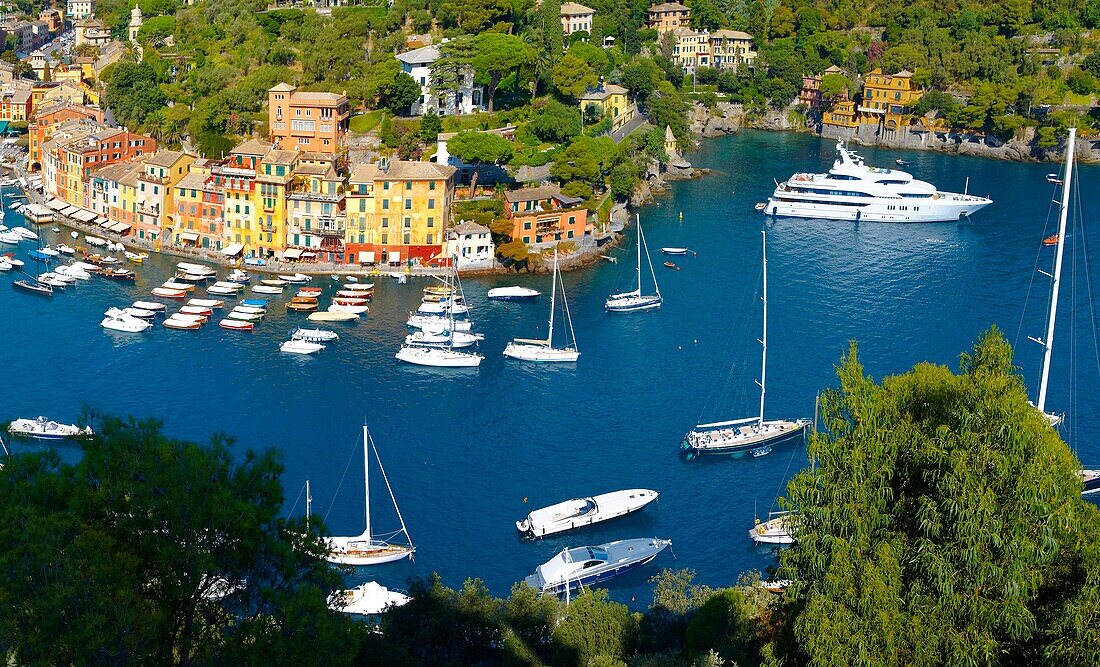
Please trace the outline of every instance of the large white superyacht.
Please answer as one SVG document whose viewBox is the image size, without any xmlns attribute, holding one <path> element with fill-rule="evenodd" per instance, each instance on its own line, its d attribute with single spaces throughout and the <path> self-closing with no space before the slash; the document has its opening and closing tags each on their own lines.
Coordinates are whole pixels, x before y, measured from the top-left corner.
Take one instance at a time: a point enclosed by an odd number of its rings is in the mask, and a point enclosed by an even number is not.
<svg viewBox="0 0 1100 667">
<path fill-rule="evenodd" d="M 916 179 L 908 172 L 892 169 L 866 166 L 862 157 L 847 149 L 842 141 L 837 141 L 838 156 L 828 173 L 798 173 L 778 185 L 769 200 L 756 206 L 768 216 L 879 222 L 939 222 L 960 220 L 993 203 L 991 199 L 974 195 L 938 191 L 933 184 Z"/>
</svg>

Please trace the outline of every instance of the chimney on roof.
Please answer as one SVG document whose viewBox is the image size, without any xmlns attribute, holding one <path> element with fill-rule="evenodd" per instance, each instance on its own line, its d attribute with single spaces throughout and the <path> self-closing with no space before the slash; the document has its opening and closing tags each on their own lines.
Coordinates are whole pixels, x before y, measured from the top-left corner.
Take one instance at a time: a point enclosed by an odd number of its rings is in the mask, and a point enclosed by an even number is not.
<svg viewBox="0 0 1100 667">
<path fill-rule="evenodd" d="M 389 158 L 384 156 L 379 159 L 380 168 L 383 173 L 387 173 L 390 165 Z"/>
</svg>

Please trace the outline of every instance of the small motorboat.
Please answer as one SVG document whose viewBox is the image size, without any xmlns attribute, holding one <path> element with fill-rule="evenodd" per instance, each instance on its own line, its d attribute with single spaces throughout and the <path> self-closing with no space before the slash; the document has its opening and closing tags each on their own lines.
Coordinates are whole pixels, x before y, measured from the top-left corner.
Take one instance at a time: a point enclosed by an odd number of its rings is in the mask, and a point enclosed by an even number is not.
<svg viewBox="0 0 1100 667">
<path fill-rule="evenodd" d="M 318 311 L 308 314 L 307 320 L 314 322 L 345 322 L 359 319 L 359 314 L 343 311 Z"/>
<path fill-rule="evenodd" d="M 423 289 L 424 294 L 433 294 L 447 296 L 453 294 L 455 290 L 450 285 L 429 285 Z"/>
<path fill-rule="evenodd" d="M 4 271 L 4 272 L 12 270 L 13 266 L 6 258 L 0 257 L 0 271 Z"/>
<path fill-rule="evenodd" d="M 54 247 L 59 253 L 71 256 L 75 254 L 75 249 L 63 243 L 59 243 Z"/>
<path fill-rule="evenodd" d="M 20 243 L 23 239 L 19 235 L 9 232 L 5 231 L 0 233 L 0 243 L 3 243 L 11 245 L 16 245 Z"/>
<path fill-rule="evenodd" d="M 115 280 L 132 282 L 135 281 L 136 277 L 134 272 L 128 269 L 122 268 L 108 268 L 101 271 L 100 274 L 104 277 Z"/>
<path fill-rule="evenodd" d="M 286 353 L 290 353 L 306 355 L 319 352 L 326 348 L 323 344 L 311 342 L 303 340 L 291 340 L 285 342 L 280 345 L 280 351 Z"/>
<path fill-rule="evenodd" d="M 54 292 L 53 286 L 47 284 L 43 284 L 33 280 L 20 279 L 12 282 L 13 288 L 20 289 L 41 296 L 53 297 Z"/>
<path fill-rule="evenodd" d="M 898 166 L 901 166 L 906 167 L 911 166 L 911 162 L 901 159 L 896 159 L 895 162 Z"/>
<path fill-rule="evenodd" d="M 156 287 L 151 290 L 151 295 L 163 298 L 178 299 L 183 299 L 187 295 L 185 291 L 167 288 L 165 287 Z"/>
<path fill-rule="evenodd" d="M 203 275 L 192 274 L 180 272 L 174 276 L 174 280 L 194 283 L 205 282 L 209 276 Z"/>
<path fill-rule="evenodd" d="M 149 319 L 154 319 L 157 311 L 131 307 L 122 308 L 122 311 L 131 316 L 136 318 L 148 320 Z"/>
<path fill-rule="evenodd" d="M 235 296 L 238 290 L 233 288 L 221 287 L 214 285 L 207 287 L 207 294 L 210 294 L 222 296 Z"/>
<path fill-rule="evenodd" d="M 401 606 L 409 602 L 411 598 L 405 593 L 388 589 L 375 582 L 367 582 L 353 589 L 340 591 L 329 607 L 334 611 L 356 615 L 379 615 L 393 608 Z"/>
<path fill-rule="evenodd" d="M 1053 173 L 1048 173 L 1045 178 L 1047 182 L 1057 185 L 1062 185 L 1062 180 L 1057 174 Z"/>
<path fill-rule="evenodd" d="M 91 280 L 91 274 L 88 270 L 84 268 L 83 263 L 76 263 L 72 264 L 59 266 L 54 269 L 54 273 L 80 280 Z"/>
<path fill-rule="evenodd" d="M 243 284 L 230 281 L 216 281 L 210 287 L 217 287 L 226 289 L 234 291 L 238 291 L 244 288 Z"/>
<path fill-rule="evenodd" d="M 247 273 L 238 269 L 234 269 L 226 278 L 227 281 L 244 284 L 250 282 L 251 276 Z"/>
<path fill-rule="evenodd" d="M 235 309 L 226 315 L 227 319 L 232 319 L 249 322 L 258 322 L 263 320 L 264 316 L 263 312 L 256 313 L 239 309 Z"/>
<path fill-rule="evenodd" d="M 674 263 L 670 261 L 666 261 L 662 263 L 665 267 L 677 270 L 680 270 L 680 267 L 679 267 Z"/>
<path fill-rule="evenodd" d="M 266 308 L 267 303 L 267 299 L 251 299 L 247 298 L 240 301 L 241 305 L 261 309 Z"/>
<path fill-rule="evenodd" d="M 323 292 L 322 288 L 316 287 L 304 287 L 298 290 L 296 297 L 318 298 Z"/>
<path fill-rule="evenodd" d="M 200 328 L 203 322 L 191 319 L 185 319 L 175 314 L 165 319 L 162 325 L 167 328 L 181 330 L 196 330 Z"/>
<path fill-rule="evenodd" d="M 195 306 L 216 309 L 224 308 L 224 301 L 213 299 L 206 299 L 192 298 L 187 303 L 188 306 Z"/>
<path fill-rule="evenodd" d="M 335 274 L 334 274 L 330 276 L 332 281 L 336 282 L 340 282 L 341 279 L 339 275 Z"/>
<path fill-rule="evenodd" d="M 28 253 L 30 258 L 40 262 L 47 262 L 58 256 L 60 254 L 51 248 L 45 247 L 32 250 Z"/>
<path fill-rule="evenodd" d="M 36 240 L 38 237 L 36 233 L 24 227 L 18 226 L 9 229 L 9 232 L 16 234 L 26 240 Z"/>
<path fill-rule="evenodd" d="M 206 307 L 185 305 L 180 308 L 178 312 L 182 314 L 209 317 L 213 315 L 213 309 Z"/>
<path fill-rule="evenodd" d="M 354 290 L 338 290 L 335 295 L 338 298 L 351 298 L 368 300 L 372 298 L 373 292 Z"/>
<path fill-rule="evenodd" d="M 655 538 L 637 538 L 610 542 L 597 546 L 586 546 L 564 549 L 553 558 L 537 568 L 534 573 L 523 581 L 540 592 L 559 594 L 582 587 L 600 583 L 650 562 L 666 548 L 672 544 L 671 540 Z"/>
<path fill-rule="evenodd" d="M 219 327 L 230 330 L 245 331 L 253 331 L 254 325 L 252 322 L 233 318 L 227 318 L 219 321 Z"/>
<path fill-rule="evenodd" d="M 351 283 L 342 285 L 343 289 L 345 290 L 361 292 L 368 292 L 373 290 L 375 286 L 374 283 Z"/>
<path fill-rule="evenodd" d="M 291 303 L 309 303 L 316 304 L 318 300 L 315 296 L 299 296 L 297 295 L 291 298 Z"/>
<path fill-rule="evenodd" d="M 755 203 L 754 209 L 757 211 L 764 211 L 767 206 L 766 202 L 760 202 L 756 204 Z"/>
<path fill-rule="evenodd" d="M 144 260 L 148 258 L 148 254 L 144 253 L 135 253 L 128 251 L 124 251 L 124 255 L 127 260 L 134 264 L 142 264 Z"/>
<path fill-rule="evenodd" d="M 79 238 L 79 233 L 75 231 L 70 232 L 70 237 L 75 240 Z"/>
<path fill-rule="evenodd" d="M 261 285 L 267 286 L 278 287 L 285 287 L 289 282 L 278 278 L 266 278 L 261 280 Z"/>
<path fill-rule="evenodd" d="M 154 302 L 142 301 L 139 300 L 134 302 L 132 307 L 143 310 L 161 312 L 166 310 L 166 305 Z"/>
<path fill-rule="evenodd" d="M 406 323 L 408 327 L 430 331 L 440 331 L 447 330 L 452 324 L 451 318 L 446 317 L 415 314 L 411 314 Z M 453 320 L 453 330 L 457 332 L 469 332 L 473 325 L 467 320 Z"/>
<path fill-rule="evenodd" d="M 262 294 L 270 294 L 274 295 L 281 294 L 284 288 L 263 284 L 261 285 L 254 285 L 250 288 L 253 293 Z"/>
<path fill-rule="evenodd" d="M 316 300 L 305 302 L 290 302 L 286 304 L 286 309 L 301 312 L 308 312 L 317 310 L 319 306 Z"/>
<path fill-rule="evenodd" d="M 178 271 L 198 275 L 207 275 L 212 276 L 216 275 L 216 270 L 208 266 L 185 262 L 180 262 L 176 264 Z"/>
<path fill-rule="evenodd" d="M 280 275 L 277 277 L 287 283 L 298 284 L 305 283 L 311 280 L 310 276 L 300 273 L 296 273 L 291 275 Z"/>
<path fill-rule="evenodd" d="M 102 327 L 108 329 L 128 333 L 140 333 L 145 331 L 152 327 L 152 324 L 125 311 L 117 308 L 111 308 L 105 312 L 105 317 L 101 322 Z"/>
<path fill-rule="evenodd" d="M 339 336 L 336 332 L 322 329 L 313 329 L 299 328 L 292 333 L 291 340 L 302 340 L 310 342 L 319 343 L 330 342 L 339 340 Z"/>
<path fill-rule="evenodd" d="M 341 312 L 355 314 L 357 315 L 369 312 L 368 306 L 364 304 L 360 305 L 351 305 L 347 304 L 333 303 L 327 309 L 328 312 Z"/>
<path fill-rule="evenodd" d="M 9 264 L 16 268 L 21 268 L 25 266 L 25 263 L 21 260 L 15 257 L 13 253 L 5 253 L 3 256 Z"/>
<path fill-rule="evenodd" d="M 358 282 L 358 278 L 354 277 L 356 276 L 349 275 L 344 278 L 350 283 L 356 283 Z"/>
<path fill-rule="evenodd" d="M 751 539 L 758 544 L 772 544 L 787 545 L 795 543 L 793 532 L 793 517 L 788 511 L 770 513 L 768 522 L 761 522 L 758 518 L 753 528 L 748 532 Z"/>
<path fill-rule="evenodd" d="M 179 291 L 190 292 L 195 290 L 195 286 L 191 284 L 178 282 L 177 281 L 169 280 L 162 284 L 162 287 Z"/>
<path fill-rule="evenodd" d="M 353 305 L 351 306 L 367 305 L 369 300 L 364 298 L 333 298 L 332 303 L 340 305 Z"/>
<path fill-rule="evenodd" d="M 758 458 L 766 455 L 772 452 L 772 448 L 769 444 L 764 446 L 760 447 L 750 450 L 751 455 L 755 458 Z"/>
<path fill-rule="evenodd" d="M 661 248 L 661 253 L 668 255 L 681 256 L 686 255 L 690 251 L 686 248 L 674 247 L 665 247 Z"/>
<path fill-rule="evenodd" d="M 181 307 L 181 310 L 169 315 L 169 318 L 173 318 L 182 321 L 191 321 L 203 324 L 207 322 L 209 318 L 208 316 L 199 314 L 186 312 Z"/>
<path fill-rule="evenodd" d="M 540 295 L 540 291 L 519 286 L 509 286 L 489 289 L 487 293 L 487 298 L 494 300 L 524 300 L 536 298 Z"/>
<path fill-rule="evenodd" d="M 47 282 L 47 284 L 65 286 L 75 285 L 77 282 L 77 278 L 70 276 L 52 272 L 41 273 L 39 277 L 40 282 Z"/>
<path fill-rule="evenodd" d="M 615 257 L 604 254 L 602 254 L 598 256 L 601 260 L 602 259 L 611 263 L 617 263 L 617 258 Z"/>
<path fill-rule="evenodd" d="M 517 529 L 524 535 L 530 537 L 540 537 L 590 525 L 622 516 L 641 509 L 658 498 L 659 494 L 655 491 L 647 489 L 628 489 L 588 497 L 576 498 L 533 511 L 523 519 L 516 522 Z"/>
<path fill-rule="evenodd" d="M 1053 246 L 1057 245 L 1058 241 L 1058 235 L 1059 234 L 1055 233 L 1043 239 L 1043 245 L 1049 246 Z"/>
<path fill-rule="evenodd" d="M 90 245 L 96 247 L 107 247 L 110 242 L 103 238 L 90 235 L 85 235 L 85 242 Z"/>
<path fill-rule="evenodd" d="M 8 429 L 9 434 L 18 437 L 45 440 L 58 440 L 93 436 L 91 427 L 81 428 L 75 425 L 57 423 L 41 415 L 37 419 L 17 419 L 11 422 Z"/>
</svg>

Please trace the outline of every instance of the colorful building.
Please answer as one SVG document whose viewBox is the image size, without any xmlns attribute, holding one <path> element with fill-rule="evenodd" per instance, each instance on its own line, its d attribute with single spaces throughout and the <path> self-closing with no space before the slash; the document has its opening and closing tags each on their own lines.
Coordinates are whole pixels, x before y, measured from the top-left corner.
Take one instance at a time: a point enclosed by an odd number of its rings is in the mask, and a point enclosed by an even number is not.
<svg viewBox="0 0 1100 667">
<path fill-rule="evenodd" d="M 567 37 L 573 33 L 582 31 L 591 33 L 592 29 L 592 23 L 595 12 L 593 9 L 574 2 L 565 2 L 560 5 L 560 11 L 563 34 Z"/>
<path fill-rule="evenodd" d="M 354 165 L 346 196 L 346 259 L 348 263 L 373 264 L 435 264 L 445 260 L 443 253 L 447 223 L 453 198 L 455 168 L 433 163 L 382 159 L 379 163 Z"/>
<path fill-rule="evenodd" d="M 272 148 L 272 143 L 260 140 L 248 140 L 234 148 L 227 158 L 211 167 L 211 173 L 215 186 L 224 191 L 224 226 L 226 243 L 240 246 L 243 252 L 251 253 L 258 247 L 259 233 L 258 225 L 254 220 L 253 192 L 255 191 L 257 170 L 263 158 Z"/>
<path fill-rule="evenodd" d="M 160 150 L 143 160 L 143 169 L 138 175 L 138 200 L 139 229 L 154 229 L 160 226 L 160 233 L 154 238 L 159 238 L 163 241 L 170 241 L 173 237 L 175 222 L 174 203 L 175 185 L 187 175 L 191 164 L 195 161 L 195 156 L 177 151 L 169 150 Z"/>
<path fill-rule="evenodd" d="M 610 118 L 612 123 L 611 130 L 613 132 L 619 129 L 631 121 L 637 113 L 637 106 L 630 100 L 628 90 L 620 86 L 612 84 L 605 84 L 601 82 L 596 88 L 586 91 L 579 99 L 580 108 L 583 116 L 591 106 L 597 108 L 601 116 Z"/>
<path fill-rule="evenodd" d="M 660 33 L 670 32 L 678 28 L 690 28 L 690 9 L 682 4 L 672 2 L 650 6 L 647 13 L 647 27 L 656 30 Z"/>
<path fill-rule="evenodd" d="M 287 249 L 284 253 L 284 258 L 318 259 L 323 262 L 344 263 L 346 226 L 345 209 L 345 189 L 343 177 L 337 172 L 335 159 L 324 161 L 315 159 L 323 154 L 305 154 L 299 158 L 287 200 Z"/>
<path fill-rule="evenodd" d="M 178 245 L 208 249 L 221 250 L 223 246 L 224 232 L 223 218 L 224 192 L 214 185 L 214 180 L 208 170 L 192 170 L 174 185 L 172 234 L 173 242 Z"/>
<path fill-rule="evenodd" d="M 456 258 L 458 270 L 487 269 L 494 267 L 495 255 L 495 248 L 491 236 L 491 230 L 487 227 L 472 221 L 463 221 L 447 230 L 447 244 L 445 254 L 447 258 Z"/>
<path fill-rule="evenodd" d="M 33 172 L 41 171 L 42 165 L 42 147 L 51 137 L 54 129 L 60 124 L 68 121 L 83 120 L 101 124 L 104 119 L 103 110 L 97 107 L 91 107 L 80 104 L 74 104 L 66 100 L 61 100 L 50 104 L 43 105 L 36 110 L 33 118 L 28 125 L 28 168 Z"/>
<path fill-rule="evenodd" d="M 757 53 L 753 47 L 754 37 L 746 32 L 728 30 L 719 30 L 712 33 L 705 31 L 695 31 L 685 26 L 669 31 L 674 35 L 672 60 L 687 72 L 692 73 L 703 66 L 736 71 L 742 67 L 754 68 Z"/>
<path fill-rule="evenodd" d="M 486 97 L 483 93 L 483 87 L 475 83 L 473 68 L 466 68 L 462 75 L 462 79 L 456 91 L 437 93 L 432 87 L 432 66 L 440 57 L 439 46 L 433 44 L 399 54 L 395 57 L 400 63 L 403 72 L 412 77 L 421 86 L 421 96 L 411 105 L 410 112 L 414 115 L 423 115 L 429 112 L 434 112 L 440 115 L 457 115 L 475 113 L 486 109 Z"/>
<path fill-rule="evenodd" d="M 257 169 L 252 201 L 257 230 L 256 253 L 260 256 L 272 257 L 282 252 L 286 245 L 287 195 L 299 153 L 297 151 L 273 149 L 264 156 Z"/>
<path fill-rule="evenodd" d="M 350 109 L 347 95 L 324 92 L 302 92 L 289 84 L 281 83 L 269 90 L 269 135 L 281 149 L 336 153 L 343 144 L 350 117 Z"/>
<path fill-rule="evenodd" d="M 593 232 L 589 222 L 589 212 L 582 199 L 563 195 L 558 184 L 536 187 L 509 191 L 505 193 L 505 212 L 513 224 L 511 237 L 533 247 L 545 246 L 568 240 L 577 240 Z"/>
<path fill-rule="evenodd" d="M 812 109 L 817 109 L 832 103 L 848 100 L 847 88 L 845 88 L 840 98 L 835 100 L 824 100 L 820 89 L 823 78 L 830 74 L 844 74 L 844 70 L 832 64 L 822 74 L 804 75 L 802 87 L 799 93 L 798 102 Z"/>
<path fill-rule="evenodd" d="M 923 91 L 913 85 L 911 72 L 904 70 L 892 75 L 884 74 L 880 68 L 876 68 L 865 77 L 863 97 L 858 107 L 860 124 L 880 124 L 889 129 L 895 129 L 909 125 L 911 119 L 912 107 L 923 96 Z"/>
<path fill-rule="evenodd" d="M 853 101 L 846 100 L 837 103 L 831 108 L 825 111 L 822 115 L 822 120 L 823 124 L 843 128 L 857 128 L 859 125 L 855 104 Z"/>
</svg>

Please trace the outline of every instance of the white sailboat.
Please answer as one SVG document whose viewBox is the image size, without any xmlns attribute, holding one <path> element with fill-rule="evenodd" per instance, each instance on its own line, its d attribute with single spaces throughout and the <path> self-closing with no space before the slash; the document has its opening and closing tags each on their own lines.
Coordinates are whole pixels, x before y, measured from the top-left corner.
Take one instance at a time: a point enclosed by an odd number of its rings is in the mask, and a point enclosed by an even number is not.
<svg viewBox="0 0 1100 667">
<path fill-rule="evenodd" d="M 408 323 L 412 326 L 414 318 L 439 320 L 445 340 L 441 343 L 420 343 L 406 339 L 407 344 L 402 346 L 395 356 L 397 360 L 416 365 L 439 367 L 478 367 L 484 357 L 477 352 L 457 349 L 464 346 L 455 344 L 455 332 L 463 330 L 467 332 L 473 327 L 470 321 L 456 321 L 454 309 L 448 307 L 446 317 L 413 315 Z M 457 273 L 457 256 L 452 260 L 452 270 L 448 287 L 453 297 L 453 303 L 465 303 L 460 280 Z"/>
<path fill-rule="evenodd" d="M 1065 414 L 1046 411 L 1046 402 L 1049 384 L 1049 377 L 1058 304 L 1071 190 L 1073 175 L 1076 128 L 1069 128 L 1066 146 L 1065 171 L 1064 178 L 1060 182 L 1062 189 L 1060 203 L 1055 263 L 1053 272 L 1050 276 L 1052 280 L 1051 293 L 1045 340 L 1030 336 L 1029 339 L 1042 345 L 1044 349 L 1040 383 L 1037 400 L 1033 405 L 1043 414 L 1053 428 L 1063 424 Z M 1100 469 L 1083 469 L 1078 472 L 1084 485 L 1083 495 L 1100 491 Z"/>
<path fill-rule="evenodd" d="M 336 536 L 328 538 L 327 543 L 329 551 L 325 559 L 336 564 L 369 566 L 392 562 L 411 556 L 415 551 L 384 469 L 366 424 L 363 428 L 364 454 L 365 518 L 365 530 L 361 535 L 346 537 Z M 393 503 L 402 529 L 386 537 L 391 539 L 403 534 L 408 544 L 394 544 L 375 536 L 372 531 L 370 505 L 369 463 L 372 449 Z"/>
<path fill-rule="evenodd" d="M 558 269 L 558 253 L 555 247 L 552 281 L 552 288 L 548 331 L 546 339 L 531 339 L 517 338 L 508 344 L 503 352 L 504 356 L 526 361 L 545 362 L 576 362 L 579 357 L 575 336 L 566 298 L 565 291 Z M 570 336 L 570 344 L 565 347 L 557 348 L 553 346 L 556 294 L 559 282 L 561 286 L 563 310 L 565 314 Z"/>
<path fill-rule="evenodd" d="M 633 291 L 610 295 L 605 303 L 606 310 L 610 312 L 636 312 L 656 309 L 662 306 L 663 299 L 660 293 L 651 259 L 640 222 L 640 216 L 636 215 L 636 222 L 638 230 L 638 250 L 636 274 L 637 278 L 637 287 Z M 643 247 L 648 262 L 654 285 L 654 294 L 642 294 L 641 264 Z"/>
<path fill-rule="evenodd" d="M 761 377 L 758 383 L 760 388 L 760 411 L 758 416 L 728 421 L 700 424 L 686 434 L 680 448 L 691 458 L 705 454 L 725 454 L 762 448 L 804 432 L 813 422 L 808 419 L 784 420 L 764 420 L 767 355 L 767 285 L 766 232 L 762 232 L 763 256 L 763 308 Z"/>
</svg>

